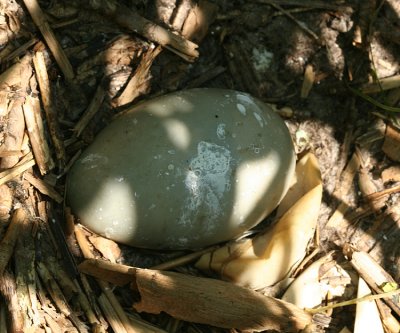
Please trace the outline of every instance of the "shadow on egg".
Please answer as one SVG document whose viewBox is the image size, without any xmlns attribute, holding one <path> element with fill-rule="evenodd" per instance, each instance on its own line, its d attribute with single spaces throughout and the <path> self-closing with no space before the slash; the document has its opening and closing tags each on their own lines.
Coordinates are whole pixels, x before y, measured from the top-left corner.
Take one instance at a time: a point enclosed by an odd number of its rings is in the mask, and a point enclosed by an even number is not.
<svg viewBox="0 0 400 333">
<path fill-rule="evenodd" d="M 68 177 L 67 198 L 69 204 L 82 223 L 95 232 L 119 242 L 134 246 L 155 249 L 195 249 L 234 238 L 258 223 L 276 207 L 288 188 L 294 169 L 295 158 L 290 136 L 282 120 L 263 104 L 244 93 L 229 90 L 211 89 L 194 89 L 167 95 L 142 103 L 119 116 L 101 132 L 74 165 Z"/>
</svg>

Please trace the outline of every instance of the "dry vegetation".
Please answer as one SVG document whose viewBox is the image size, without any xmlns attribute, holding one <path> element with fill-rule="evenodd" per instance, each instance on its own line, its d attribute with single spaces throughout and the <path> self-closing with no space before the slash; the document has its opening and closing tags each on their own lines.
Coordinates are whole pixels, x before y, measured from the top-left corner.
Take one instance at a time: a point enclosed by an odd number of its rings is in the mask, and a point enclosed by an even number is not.
<svg viewBox="0 0 400 333">
<path fill-rule="evenodd" d="M 258 0 L 229 1 L 221 0 L 156 0 L 152 1 L 114 0 L 67 1 L 3 0 L 0 4 L 0 292 L 0 332 L 243 332 L 270 330 L 289 332 L 302 330 L 306 332 L 399 332 L 400 305 L 396 282 L 400 281 L 399 231 L 400 213 L 400 128 L 398 119 L 400 92 L 400 3 L 396 0 L 346 0 L 342 1 Z M 175 252 L 159 253 L 129 248 L 92 234 L 77 224 L 73 215 L 64 202 L 65 182 L 69 169 L 82 151 L 114 116 L 142 100 L 181 89 L 195 87 L 224 87 L 248 92 L 273 106 L 285 120 L 291 132 L 299 158 L 311 150 L 318 162 L 316 187 L 322 184 L 315 236 L 300 255 L 305 258 L 284 282 L 255 291 L 218 278 L 240 282 L 223 270 L 226 260 L 236 259 L 245 251 L 240 243 L 236 258 L 230 256 L 212 272 L 213 280 L 200 278 L 205 275 L 192 264 L 201 256 L 214 251 L 216 247 L 195 253 Z M 279 300 L 289 281 L 300 281 L 301 273 L 313 267 L 308 280 L 315 288 L 307 289 L 299 282 L 307 299 L 324 289 L 316 309 L 310 310 Z M 357 306 L 340 303 L 370 294 L 381 294 L 372 303 L 364 301 Z M 271 225 L 272 216 L 248 236 L 258 238 Z M 298 235 L 286 225 L 287 235 L 278 242 L 291 242 Z"/>
</svg>

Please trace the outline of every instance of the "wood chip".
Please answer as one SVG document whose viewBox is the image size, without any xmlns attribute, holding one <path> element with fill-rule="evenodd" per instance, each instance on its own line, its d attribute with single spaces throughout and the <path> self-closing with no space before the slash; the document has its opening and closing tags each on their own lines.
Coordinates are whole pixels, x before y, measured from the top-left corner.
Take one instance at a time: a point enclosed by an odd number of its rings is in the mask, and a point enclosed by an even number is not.
<svg viewBox="0 0 400 333">
<path fill-rule="evenodd" d="M 27 214 L 23 208 L 18 208 L 20 209 L 15 210 L 12 217 L 10 225 L 9 225 L 6 233 L 0 243 L 0 276 L 3 275 L 5 269 L 10 259 L 13 254 L 15 244 L 20 235 L 20 231 L 24 224 L 27 223 Z"/>
<path fill-rule="evenodd" d="M 392 166 L 382 171 L 381 178 L 382 176 L 382 180 L 384 183 L 391 182 L 400 182 L 400 166 L 395 165 L 397 166 Z"/>
<path fill-rule="evenodd" d="M 198 4 L 190 11 L 184 23 L 182 30 L 182 34 L 184 37 L 197 43 L 201 42 L 207 34 L 209 26 L 213 23 L 216 17 L 218 8 L 216 4 L 204 0 L 200 0 Z"/>
<path fill-rule="evenodd" d="M 0 185 L 4 184 L 18 176 L 36 164 L 34 159 L 32 158 L 10 169 L 0 172 Z"/>
<path fill-rule="evenodd" d="M 41 115 L 40 107 L 40 103 L 38 99 L 31 96 L 27 96 L 25 102 L 23 106 L 23 111 L 29 137 L 36 163 L 38 166 L 40 172 L 43 176 L 45 174 L 54 168 L 54 164 L 46 138 L 43 121 Z"/>
<path fill-rule="evenodd" d="M 373 93 L 378 93 L 382 91 L 388 90 L 400 87 L 400 75 L 395 75 L 390 77 L 384 78 L 379 80 L 379 82 L 367 84 L 362 87 L 362 92 L 366 94 Z"/>
<path fill-rule="evenodd" d="M 45 62 L 43 52 L 36 52 L 35 56 L 33 60 L 36 73 L 37 82 L 39 83 L 40 92 L 41 99 L 46 116 L 48 127 L 50 133 L 51 139 L 53 143 L 57 158 L 59 166 L 61 169 L 64 167 L 66 159 L 65 152 L 65 148 L 62 140 L 60 137 L 60 133 L 56 110 L 54 105 L 54 101 L 51 92 L 50 84 Z"/>
<path fill-rule="evenodd" d="M 63 201 L 63 196 L 58 193 L 53 187 L 41 179 L 36 177 L 31 173 L 28 172 L 24 174 L 24 179 L 25 179 L 40 192 L 43 194 L 48 196 L 54 200 L 58 203 L 62 203 Z"/>
<path fill-rule="evenodd" d="M 150 78 L 150 69 L 153 62 L 160 53 L 162 49 L 160 46 L 155 48 L 150 48 L 143 56 L 140 63 L 135 72 L 135 73 L 129 81 L 121 95 L 113 100 L 113 107 L 118 107 L 132 102 L 138 97 L 142 94 L 145 93 L 148 87 L 148 81 Z"/>
<path fill-rule="evenodd" d="M 16 291 L 16 281 L 14 276 L 10 272 L 5 272 L 0 278 L 0 293 L 7 306 L 9 320 L 10 332 L 24 332 L 24 318 L 22 314 L 19 309 L 18 299 Z M 3 332 L 9 332 L 7 330 Z"/>
<path fill-rule="evenodd" d="M 303 99 L 307 98 L 311 90 L 315 80 L 315 72 L 313 66 L 310 64 L 309 63 L 306 67 L 304 74 L 303 82 L 300 95 Z"/>
<path fill-rule="evenodd" d="M 24 3 L 28 10 L 34 22 L 42 34 L 46 42 L 56 61 L 64 75 L 67 80 L 73 79 L 74 73 L 71 65 L 64 51 L 58 41 L 54 33 L 46 19 L 46 16 L 41 9 L 39 3 L 35 0 L 24 0 Z"/>
<path fill-rule="evenodd" d="M 24 135 L 25 125 L 24 116 L 22 106 L 22 100 L 18 99 L 13 101 L 10 105 L 8 113 L 8 117 L 7 124 L 4 134 L 5 135 L 4 142 L 1 144 L 2 150 L 9 151 L 20 151 L 22 147 Z M 18 163 L 19 159 L 19 155 L 10 155 L 2 158 L 0 164 L 0 168 L 3 169 L 14 167 Z"/>
<path fill-rule="evenodd" d="M 104 14 L 110 16 L 121 26 L 141 35 L 151 41 L 161 45 L 188 61 L 192 62 L 199 56 L 198 45 L 177 34 L 175 34 L 168 30 L 146 19 L 130 9 L 131 8 L 126 7 L 121 4 L 114 3 L 112 7 L 104 7 L 98 6 L 94 9 L 98 10 Z"/>
<path fill-rule="evenodd" d="M 385 138 L 382 149 L 385 154 L 391 159 L 395 161 L 400 161 L 400 131 L 392 125 L 388 125 L 386 128 Z"/>
<path fill-rule="evenodd" d="M 0 184 L 0 224 L 9 220 L 12 207 L 13 199 L 13 191 L 6 184 L 2 184 L 1 186 Z"/>
</svg>

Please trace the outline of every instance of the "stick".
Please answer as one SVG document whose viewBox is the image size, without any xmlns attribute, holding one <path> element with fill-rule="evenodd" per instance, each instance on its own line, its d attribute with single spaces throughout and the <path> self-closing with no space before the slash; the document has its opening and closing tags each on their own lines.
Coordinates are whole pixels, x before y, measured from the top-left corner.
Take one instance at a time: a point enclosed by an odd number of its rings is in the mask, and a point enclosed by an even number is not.
<svg viewBox="0 0 400 333">
<path fill-rule="evenodd" d="M 194 61 L 199 56 L 199 52 L 197 50 L 198 45 L 186 39 L 179 35 L 173 33 L 139 15 L 130 9 L 122 5 L 114 3 L 113 9 L 105 8 L 100 8 L 100 11 L 104 14 L 110 16 L 120 25 L 146 38 L 151 41 L 161 45 L 161 46 L 165 47 L 169 46 L 168 49 L 190 62 Z M 93 8 L 98 9 L 93 4 Z"/>
<path fill-rule="evenodd" d="M 62 203 L 63 201 L 63 196 L 62 196 L 50 185 L 41 179 L 34 176 L 32 173 L 27 172 L 24 174 L 24 178 L 41 193 L 48 196 L 54 200 L 58 203 Z"/>
<path fill-rule="evenodd" d="M 51 154 L 46 139 L 43 122 L 40 111 L 40 104 L 38 99 L 31 96 L 27 96 L 25 102 L 23 106 L 23 110 L 29 138 L 32 148 L 36 163 L 38 166 L 39 170 L 42 175 L 46 174 L 49 171 L 54 168 L 54 163 L 51 157 Z"/>
<path fill-rule="evenodd" d="M 35 24 L 38 28 L 42 34 L 46 42 L 56 61 L 64 75 L 67 80 L 72 80 L 74 76 L 72 66 L 69 61 L 64 51 L 60 45 L 53 31 L 45 18 L 45 15 L 38 4 L 37 0 L 24 0 L 25 5 L 27 8 Z"/>
<path fill-rule="evenodd" d="M 312 37 L 315 41 L 319 42 L 319 39 L 317 35 L 305 25 L 306 24 L 298 20 L 290 13 L 284 9 L 274 1 L 270 0 L 264 0 L 263 3 L 267 4 L 273 7 L 281 12 L 286 16 L 292 20 L 303 30 Z"/>
<path fill-rule="evenodd" d="M 77 138 L 81 135 L 83 131 L 90 122 L 94 115 L 97 113 L 101 106 L 103 102 L 106 95 L 106 92 L 103 87 L 103 79 L 98 86 L 94 96 L 91 101 L 88 107 L 80 119 L 76 124 L 74 128 Z"/>
<path fill-rule="evenodd" d="M 391 275 L 384 270 L 368 253 L 359 251 L 355 251 L 348 247 L 347 253 L 351 258 L 350 262 L 360 275 L 363 278 L 370 288 L 378 294 L 382 294 L 382 285 L 389 283 L 395 283 L 395 280 L 391 276 Z M 398 315 L 400 315 L 400 305 L 398 301 L 398 296 L 394 297 L 388 297 L 383 299 L 389 307 Z"/>
<path fill-rule="evenodd" d="M 142 300 L 134 305 L 135 310 L 157 314 L 163 311 L 178 319 L 193 322 L 207 324 L 214 326 L 244 330 L 260 331 L 265 330 L 274 330 L 286 332 L 294 332 L 303 328 L 311 323 L 311 316 L 302 310 L 291 304 L 227 282 L 212 279 L 189 276 L 178 273 L 144 269 L 110 263 L 105 261 L 92 259 L 85 261 L 78 266 L 83 273 L 116 281 L 115 277 L 119 275 L 121 282 L 124 274 L 126 280 L 132 280 L 131 288 L 138 291 Z"/>
<path fill-rule="evenodd" d="M 45 112 L 49 130 L 52 141 L 53 142 L 57 158 L 61 167 L 65 166 L 65 149 L 62 141 L 59 135 L 59 129 L 57 117 L 57 114 L 55 110 L 53 100 L 51 94 L 49 79 L 44 58 L 43 53 L 39 51 L 35 55 L 33 61 L 36 73 L 36 77 L 39 85 L 43 107 Z"/>
<path fill-rule="evenodd" d="M 27 161 L 25 161 L 21 164 L 19 164 L 16 166 L 10 169 L 0 172 L 0 185 L 4 184 L 23 173 L 34 165 L 36 164 L 34 159 L 32 158 Z"/>
</svg>

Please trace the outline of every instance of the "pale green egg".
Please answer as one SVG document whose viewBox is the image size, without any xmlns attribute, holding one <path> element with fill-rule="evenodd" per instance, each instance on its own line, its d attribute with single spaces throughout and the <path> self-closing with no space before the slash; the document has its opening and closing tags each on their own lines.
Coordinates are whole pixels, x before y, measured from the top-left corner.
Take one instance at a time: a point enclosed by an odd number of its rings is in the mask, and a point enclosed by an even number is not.
<svg viewBox="0 0 400 333">
<path fill-rule="evenodd" d="M 258 223 L 275 209 L 286 192 L 294 172 L 295 155 L 290 135 L 283 121 L 265 104 L 245 93 L 230 90 L 201 88 L 173 93 L 141 103 L 112 121 L 96 138 L 75 163 L 69 174 L 67 188 L 67 200 L 80 222 L 95 232 L 118 242 L 138 247 L 157 249 L 194 249 L 235 238 Z"/>
</svg>

